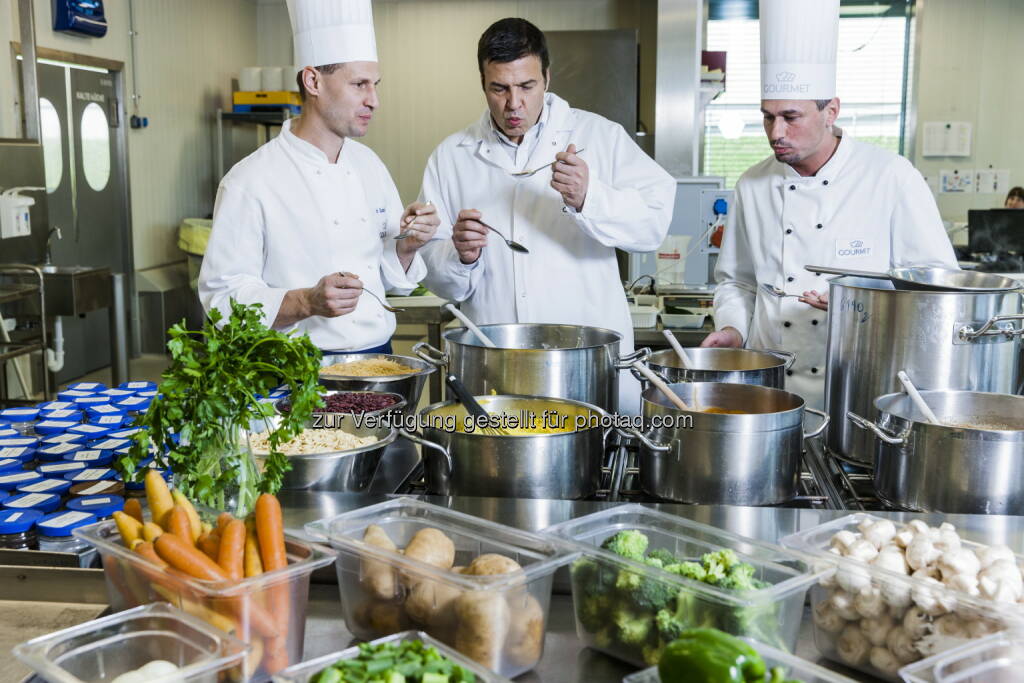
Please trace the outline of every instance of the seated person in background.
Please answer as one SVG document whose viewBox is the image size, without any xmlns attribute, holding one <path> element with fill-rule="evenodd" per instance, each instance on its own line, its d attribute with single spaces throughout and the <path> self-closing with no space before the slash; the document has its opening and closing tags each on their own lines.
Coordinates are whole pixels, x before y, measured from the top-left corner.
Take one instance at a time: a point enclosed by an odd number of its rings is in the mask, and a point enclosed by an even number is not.
<svg viewBox="0 0 1024 683">
<path fill-rule="evenodd" d="M 1004 208 L 1013 209 L 1024 209 L 1024 187 L 1017 186 L 1010 189 L 1004 203 Z"/>
</svg>

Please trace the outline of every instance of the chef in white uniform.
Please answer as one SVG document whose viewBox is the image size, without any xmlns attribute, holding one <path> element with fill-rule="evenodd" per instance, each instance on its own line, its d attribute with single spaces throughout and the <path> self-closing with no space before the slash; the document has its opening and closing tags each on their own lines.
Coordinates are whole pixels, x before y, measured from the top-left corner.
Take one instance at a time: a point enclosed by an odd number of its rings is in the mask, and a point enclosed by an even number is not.
<svg viewBox="0 0 1024 683">
<path fill-rule="evenodd" d="M 276 329 L 305 331 L 324 352 L 389 352 L 396 317 L 371 296 L 362 296 L 364 288 L 383 298 L 386 290 L 409 293 L 425 275 L 426 267 L 418 251 L 435 233 L 438 222 L 435 208 L 417 203 L 403 209 L 393 180 L 376 154 L 353 138 L 364 136 L 378 103 L 376 87 L 380 80 L 370 0 L 288 0 L 294 35 L 296 63 L 304 67 L 296 76 L 304 99 L 303 114 L 284 123 L 281 134 L 235 165 L 220 183 L 214 212 L 213 227 L 199 279 L 199 295 L 206 310 L 216 307 L 226 314 L 231 298 L 245 304 L 262 303 L 266 323 Z M 401 229 L 411 233 L 407 239 L 395 240 Z"/>
<path fill-rule="evenodd" d="M 786 389 L 800 395 L 811 407 L 823 408 L 827 325 L 828 288 L 827 277 L 805 271 L 806 264 L 875 271 L 904 266 L 933 265 L 958 267 L 933 197 L 921 174 L 903 157 L 856 140 L 834 125 L 840 106 L 835 87 L 835 65 L 840 0 L 760 0 L 762 106 L 765 130 L 774 154 L 746 171 L 736 183 L 734 203 L 716 269 L 715 319 L 717 331 L 705 338 L 703 346 L 781 349 L 797 354 L 786 379 Z M 793 297 L 779 298 L 761 290 L 762 284 L 777 287 Z"/>
<path fill-rule="evenodd" d="M 608 328 L 621 334 L 620 354 L 633 351 L 632 325 L 614 250 L 653 251 L 664 241 L 672 215 L 676 181 L 639 148 L 621 126 L 598 115 L 577 109 L 548 90 L 549 60 L 544 33 L 523 18 L 499 20 L 485 31 L 478 44 L 478 64 L 488 108 L 476 123 L 444 140 L 432 153 L 425 171 L 420 199 L 435 202 L 442 222 L 435 239 L 422 250 L 429 269 L 426 285 L 437 294 L 462 303 L 462 310 L 478 324 L 515 323 L 556 323 Z M 619 412 L 634 413 L 639 409 L 639 384 L 625 371 L 620 374 Z M 529 255 L 512 252 L 484 223 L 529 248 Z M 541 168 L 528 178 L 513 173 Z"/>
</svg>

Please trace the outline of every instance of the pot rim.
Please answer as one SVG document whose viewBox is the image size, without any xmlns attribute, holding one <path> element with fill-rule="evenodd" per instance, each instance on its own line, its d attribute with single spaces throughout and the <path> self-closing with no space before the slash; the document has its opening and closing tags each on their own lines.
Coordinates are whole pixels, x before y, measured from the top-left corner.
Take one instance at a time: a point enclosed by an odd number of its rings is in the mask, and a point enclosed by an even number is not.
<svg viewBox="0 0 1024 683">
<path fill-rule="evenodd" d="M 736 389 L 736 391 L 747 391 L 752 393 L 775 392 L 792 396 L 799 400 L 799 405 L 789 409 L 770 412 L 732 414 L 726 413 L 709 413 L 695 410 L 683 411 L 675 406 L 649 400 L 647 394 L 655 395 L 664 398 L 656 387 L 649 387 L 641 393 L 641 402 L 642 408 L 648 404 L 664 408 L 675 414 L 702 416 L 701 420 L 730 422 L 742 420 L 748 418 L 758 418 L 786 416 L 798 412 L 802 414 L 806 407 L 806 400 L 798 394 L 781 389 L 759 385 L 722 382 L 678 382 L 669 385 L 669 387 L 694 384 L 735 387 L 743 387 L 743 389 Z"/>
<path fill-rule="evenodd" d="M 873 286 L 862 284 L 855 284 L 851 282 L 856 280 L 877 283 L 887 283 L 891 281 L 848 275 L 832 277 L 828 281 L 829 286 L 833 285 L 873 292 L 888 292 L 900 295 L 952 296 L 966 296 L 1020 294 L 1024 294 L 1024 281 L 1010 288 L 996 289 L 933 290 L 929 289 L 903 289 Z"/>
<path fill-rule="evenodd" d="M 695 350 L 699 353 L 711 352 L 708 354 L 714 356 L 717 352 L 738 352 L 749 355 L 751 354 L 765 358 L 766 362 L 774 360 L 773 364 L 758 368 L 744 369 L 691 368 L 685 368 L 678 365 L 666 365 L 655 361 L 656 357 L 662 354 L 674 356 L 674 351 L 670 349 L 663 349 L 652 352 L 647 361 L 648 365 L 653 368 L 661 368 L 678 371 L 694 373 L 753 373 L 779 370 L 784 368 L 788 360 L 767 350 L 740 348 L 700 348 Z"/>
<path fill-rule="evenodd" d="M 357 455 L 375 449 L 388 446 L 396 440 L 399 434 L 398 429 L 392 426 L 380 429 L 383 433 L 387 429 L 388 434 L 372 443 L 352 449 L 340 451 L 328 451 L 328 452 L 285 455 L 289 460 L 328 460 Z M 269 454 L 253 452 L 254 460 L 265 460 Z"/>
<path fill-rule="evenodd" d="M 557 432 L 534 434 L 504 434 L 488 433 L 482 430 L 473 432 L 457 431 L 451 432 L 424 424 L 417 423 L 417 427 L 425 431 L 438 432 L 460 437 L 514 439 L 543 438 L 570 436 L 587 433 L 605 428 L 599 424 L 585 429 Z M 500 398 L 526 400 L 539 400 L 547 402 L 566 404 L 576 407 L 582 407 L 590 411 L 592 415 L 603 416 L 608 413 L 596 405 L 570 399 L 530 395 L 504 394 L 495 394 L 473 398 Z M 422 423 L 425 419 L 431 412 L 460 403 L 456 400 L 446 400 L 429 405 L 420 410 L 417 415 Z"/>
<path fill-rule="evenodd" d="M 436 371 L 436 367 L 418 358 L 394 354 L 370 353 L 354 353 L 352 354 L 331 354 L 323 356 L 321 360 L 321 369 L 318 373 L 318 381 L 326 380 L 334 382 L 343 381 L 374 383 L 394 382 L 422 375 L 428 375 Z M 413 372 L 395 375 L 369 376 L 359 376 L 335 374 L 326 374 L 322 372 L 324 368 L 339 362 L 355 362 L 372 359 L 384 359 L 391 360 L 417 369 Z M 353 359 L 347 361 L 343 359 Z M 334 359 L 329 362 L 328 359 Z"/>
<path fill-rule="evenodd" d="M 958 432 L 981 437 L 970 440 L 984 440 L 1006 442 L 1011 442 L 1015 441 L 1024 442 L 1024 428 L 1018 429 L 988 429 L 981 427 L 954 426 L 942 424 L 937 425 L 922 421 L 916 420 L 880 407 L 886 400 L 894 401 L 901 397 L 908 397 L 905 392 L 894 392 L 877 396 L 873 402 L 874 408 L 880 412 L 880 419 L 887 416 L 910 424 L 910 430 L 924 429 L 952 433 Z M 1024 397 L 1012 394 L 963 390 L 943 389 L 945 390 L 922 390 L 921 394 L 926 397 L 929 393 L 944 393 L 967 394 L 975 396 L 996 397 L 1018 401 L 1024 406 Z"/>
<path fill-rule="evenodd" d="M 445 342 L 455 345 L 492 351 L 537 351 L 550 352 L 577 351 L 603 348 L 611 344 L 621 343 L 623 339 L 622 334 L 611 329 L 591 326 L 548 323 L 503 323 L 497 324 L 478 325 L 480 329 L 486 333 L 487 329 L 510 328 L 568 328 L 593 330 L 615 336 L 612 341 L 585 346 L 553 348 L 549 349 L 537 348 L 508 347 L 502 346 L 488 347 L 481 342 L 473 343 L 454 340 L 451 336 L 463 334 L 468 329 L 463 327 L 446 330 L 441 337 Z"/>
</svg>

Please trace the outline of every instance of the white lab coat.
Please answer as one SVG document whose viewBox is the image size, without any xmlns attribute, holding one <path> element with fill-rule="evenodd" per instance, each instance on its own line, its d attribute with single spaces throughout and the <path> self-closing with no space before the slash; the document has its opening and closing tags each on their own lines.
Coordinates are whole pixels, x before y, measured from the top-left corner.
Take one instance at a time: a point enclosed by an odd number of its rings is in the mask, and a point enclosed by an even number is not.
<svg viewBox="0 0 1024 683">
<path fill-rule="evenodd" d="M 921 265 L 958 266 L 934 199 L 921 174 L 906 159 L 844 134 L 834 155 L 814 177 L 801 177 L 789 166 L 770 157 L 747 170 L 736 184 L 736 195 L 716 269 L 715 319 L 718 330 L 730 325 L 740 331 L 748 348 L 785 350 L 797 354 L 786 383 L 787 390 L 802 396 L 810 407 L 823 408 L 828 314 L 791 298 L 780 299 L 760 291 L 760 284 L 771 284 L 795 295 L 811 290 L 828 292 L 828 276 L 806 272 L 806 264 L 868 270 Z"/>
<path fill-rule="evenodd" d="M 319 149 L 290 132 L 290 121 L 286 121 L 281 134 L 235 165 L 221 181 L 214 210 L 213 227 L 199 279 L 199 296 L 207 311 L 216 306 L 227 315 L 231 298 L 246 304 L 262 302 L 266 324 L 273 324 L 287 290 L 314 286 L 324 275 L 345 271 L 358 274 L 365 287 L 383 298 L 386 289 L 408 294 L 425 274 L 426 267 L 418 253 L 406 273 L 394 249 L 403 208 L 398 192 L 385 166 L 371 149 L 352 139 L 345 140 L 337 163 L 331 164 Z M 395 329 L 395 317 L 370 296 L 362 296 L 353 313 L 333 318 L 314 316 L 287 328 L 307 332 L 315 345 L 324 350 L 361 350 L 387 343 Z"/>
<path fill-rule="evenodd" d="M 591 326 L 611 329 L 622 335 L 620 353 L 633 351 L 633 326 L 618 271 L 615 248 L 631 252 L 655 250 L 665 238 L 674 206 L 675 180 L 635 144 L 621 126 L 593 113 L 570 108 L 566 101 L 548 92 L 544 105 L 550 109 L 537 146 L 525 165 L 528 170 L 555 162 L 555 155 L 574 143 L 589 167 L 589 187 L 582 212 L 566 207 L 560 194 L 550 186 L 551 172 L 545 169 L 529 178 L 512 177 L 513 161 L 492 130 L 489 111 L 468 128 L 448 137 L 433 151 L 424 173 L 421 200 L 431 200 L 437 207 L 441 224 L 433 240 L 421 250 L 428 266 L 427 287 L 443 297 L 460 302 L 467 315 L 479 324 L 517 323 L 549 323 Z M 492 234 L 477 263 L 462 265 L 451 239 L 453 223 L 462 209 L 479 209 L 485 222 L 530 249 L 529 255 L 516 254 Z M 625 371 L 620 377 L 620 411 L 634 413 L 639 409 L 639 384 Z"/>
</svg>

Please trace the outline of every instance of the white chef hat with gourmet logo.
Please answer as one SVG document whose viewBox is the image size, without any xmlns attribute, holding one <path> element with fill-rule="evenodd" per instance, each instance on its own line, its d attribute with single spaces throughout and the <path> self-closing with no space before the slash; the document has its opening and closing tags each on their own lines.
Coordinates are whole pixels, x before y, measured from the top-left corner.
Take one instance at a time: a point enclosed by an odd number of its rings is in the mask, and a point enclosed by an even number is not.
<svg viewBox="0 0 1024 683">
<path fill-rule="evenodd" d="M 305 67 L 357 61 L 378 62 L 372 13 L 371 0 L 287 0 L 294 41 L 295 65 L 300 69 Z"/>
<path fill-rule="evenodd" d="M 836 96 L 836 62 L 840 0 L 759 0 L 762 100 L 827 100 Z"/>
</svg>

